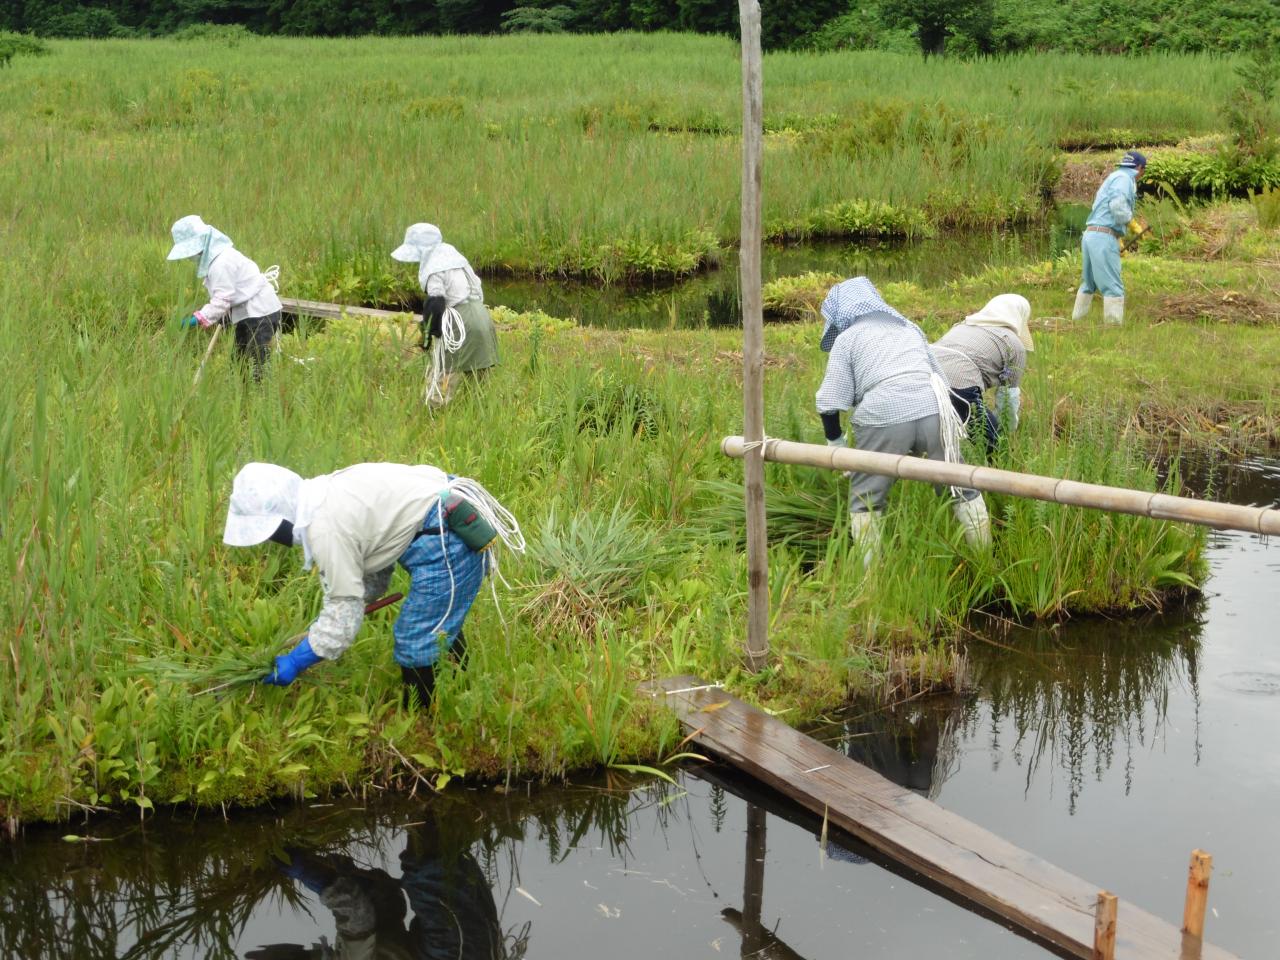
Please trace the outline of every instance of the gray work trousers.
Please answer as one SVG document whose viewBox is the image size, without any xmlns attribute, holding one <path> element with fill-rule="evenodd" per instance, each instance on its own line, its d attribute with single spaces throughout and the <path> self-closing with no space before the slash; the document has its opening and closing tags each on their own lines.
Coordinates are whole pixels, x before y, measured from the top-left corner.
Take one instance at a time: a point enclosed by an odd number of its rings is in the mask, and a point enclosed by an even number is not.
<svg viewBox="0 0 1280 960">
<path fill-rule="evenodd" d="M 882 426 L 853 425 L 856 449 L 893 454 L 913 454 L 940 461 L 945 459 L 938 414 L 910 421 Z M 852 471 L 850 513 L 882 511 L 896 477 Z M 980 496 L 977 490 L 962 488 L 959 492 L 959 498 L 968 501 Z M 946 488 L 935 484 L 935 492 L 942 493 Z"/>
</svg>

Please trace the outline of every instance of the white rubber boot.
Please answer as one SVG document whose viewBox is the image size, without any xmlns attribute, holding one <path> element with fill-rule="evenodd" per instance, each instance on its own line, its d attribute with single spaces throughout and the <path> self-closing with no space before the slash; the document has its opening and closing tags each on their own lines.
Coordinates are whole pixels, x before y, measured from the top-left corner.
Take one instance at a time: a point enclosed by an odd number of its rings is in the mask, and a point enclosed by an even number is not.
<svg viewBox="0 0 1280 960">
<path fill-rule="evenodd" d="M 850 513 L 850 529 L 855 548 L 862 548 L 864 568 L 869 570 L 873 563 L 879 547 L 880 534 L 877 513 L 873 511 Z"/>
<path fill-rule="evenodd" d="M 1093 297 L 1093 293 L 1086 293 L 1078 291 L 1077 293 L 1072 315 L 1072 321 L 1078 321 L 1084 319 L 1090 311 Z"/>
<path fill-rule="evenodd" d="M 1103 315 L 1104 321 L 1108 324 L 1121 325 L 1124 321 L 1124 307 L 1125 299 L 1122 295 L 1121 297 L 1103 297 Z"/>
<path fill-rule="evenodd" d="M 979 496 L 971 500 L 956 502 L 953 507 L 954 515 L 961 525 L 966 541 L 971 548 L 985 550 L 990 548 L 992 543 L 991 527 L 988 511 L 983 498 Z"/>
</svg>

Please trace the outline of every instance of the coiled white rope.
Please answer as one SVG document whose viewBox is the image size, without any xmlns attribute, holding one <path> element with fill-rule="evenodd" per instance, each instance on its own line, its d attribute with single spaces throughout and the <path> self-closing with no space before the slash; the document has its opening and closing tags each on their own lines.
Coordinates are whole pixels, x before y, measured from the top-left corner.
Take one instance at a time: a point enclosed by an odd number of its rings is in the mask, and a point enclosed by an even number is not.
<svg viewBox="0 0 1280 960">
<path fill-rule="evenodd" d="M 937 372 L 930 373 L 930 385 L 938 405 L 939 430 L 945 461 L 952 463 L 962 463 L 961 444 L 965 434 L 964 425 L 952 403 L 950 389 L 945 381 Z M 952 496 L 959 500 L 962 496 L 961 488 L 951 485 Z"/>
<path fill-rule="evenodd" d="M 433 346 L 430 359 L 426 369 L 426 384 L 424 394 L 424 403 L 428 405 L 443 405 L 449 401 L 444 388 L 447 378 L 445 363 L 445 353 L 456 353 L 466 341 L 466 330 L 460 315 L 454 307 L 446 307 L 442 319 L 442 335 Z M 424 315 L 423 324 L 428 322 Z"/>
<path fill-rule="evenodd" d="M 440 543 L 450 581 L 450 598 L 448 608 L 430 633 L 437 633 L 448 619 L 452 611 L 456 594 L 456 582 L 446 543 L 447 525 L 444 509 L 444 494 L 451 492 L 467 501 L 476 511 L 479 516 L 493 527 L 499 540 L 514 552 L 523 553 L 526 548 L 525 538 L 515 517 L 476 480 L 465 477 L 456 477 L 437 495 L 436 504 Z M 505 588 L 511 589 L 499 568 L 496 542 L 485 550 L 486 573 L 495 574 Z M 505 626 L 494 580 L 491 575 L 490 584 L 500 621 Z"/>
</svg>

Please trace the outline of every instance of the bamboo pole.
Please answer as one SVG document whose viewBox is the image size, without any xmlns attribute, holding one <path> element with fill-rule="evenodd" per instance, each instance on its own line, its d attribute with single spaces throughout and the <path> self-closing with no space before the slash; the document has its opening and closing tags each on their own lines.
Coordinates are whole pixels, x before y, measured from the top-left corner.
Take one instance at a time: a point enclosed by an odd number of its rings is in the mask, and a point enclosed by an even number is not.
<svg viewBox="0 0 1280 960">
<path fill-rule="evenodd" d="M 1101 891 L 1096 899 L 1093 960 L 1114 960 L 1116 939 L 1117 908 L 1118 904 L 1117 897 L 1105 891 Z"/>
<path fill-rule="evenodd" d="M 763 397 L 764 351 L 761 279 L 761 163 L 763 140 L 761 21 L 759 0 L 739 0 L 741 31 L 742 80 L 743 94 L 740 274 L 743 325 L 744 403 L 744 433 L 747 443 L 761 444 L 764 438 L 764 408 Z M 747 666 L 754 672 L 765 666 L 768 654 L 768 575 L 763 456 L 762 446 L 755 446 L 745 458 L 744 473 L 748 563 L 748 615 L 746 651 Z"/>
<path fill-rule="evenodd" d="M 1280 510 L 1235 505 L 1102 485 L 1076 482 L 1072 480 L 914 457 L 769 439 L 763 446 L 764 460 L 836 470 L 862 472 L 981 490 L 1083 507 L 1266 535 L 1280 534 Z M 723 439 L 720 450 L 729 457 L 742 458 L 745 445 L 742 437 L 731 436 Z"/>
<path fill-rule="evenodd" d="M 198 386 L 203 374 L 205 367 L 213 352 L 221 332 L 223 328 L 222 324 L 216 325 L 193 379 L 192 388 Z"/>
<path fill-rule="evenodd" d="M 1192 852 L 1190 862 L 1184 911 L 1183 932 L 1198 939 L 1202 939 L 1203 935 L 1209 883 L 1212 866 L 1212 855 L 1198 849 Z"/>
</svg>

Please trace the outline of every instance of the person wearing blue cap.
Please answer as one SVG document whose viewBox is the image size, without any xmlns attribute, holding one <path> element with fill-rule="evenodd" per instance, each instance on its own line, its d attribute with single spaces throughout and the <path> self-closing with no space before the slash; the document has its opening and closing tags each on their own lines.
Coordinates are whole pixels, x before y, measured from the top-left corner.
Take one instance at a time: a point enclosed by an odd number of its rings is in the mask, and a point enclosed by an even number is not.
<svg viewBox="0 0 1280 960">
<path fill-rule="evenodd" d="M 819 348 L 829 353 L 825 376 L 815 398 L 828 446 L 848 446 L 840 412 L 851 411 L 849 423 L 857 449 L 894 454 L 918 454 L 930 459 L 962 462 L 959 445 L 964 429 L 951 401 L 946 379 L 921 329 L 885 302 L 869 279 L 860 276 L 834 285 L 820 308 L 825 321 Z M 853 539 L 862 547 L 865 567 L 873 562 L 879 542 L 878 520 L 895 480 L 891 476 L 854 472 L 850 476 L 850 528 Z M 954 513 L 971 548 L 984 549 L 991 545 L 990 518 L 984 501 L 977 489 L 951 488 Z"/>
<path fill-rule="evenodd" d="M 1081 284 L 1077 293 L 1072 319 L 1077 321 L 1086 317 L 1090 309 L 1094 293 L 1101 292 L 1103 299 L 1103 316 L 1105 323 L 1123 324 L 1125 292 L 1121 276 L 1120 241 L 1133 219 L 1136 199 L 1136 182 L 1144 173 L 1147 161 L 1143 154 L 1135 150 L 1126 152 L 1115 171 L 1108 176 L 1097 192 L 1082 238 L 1083 263 Z"/>
</svg>

